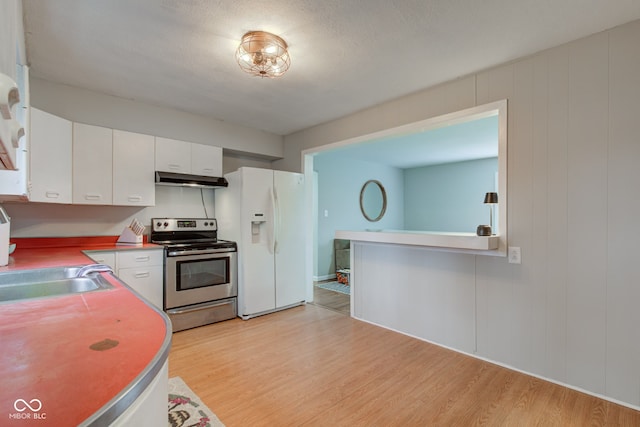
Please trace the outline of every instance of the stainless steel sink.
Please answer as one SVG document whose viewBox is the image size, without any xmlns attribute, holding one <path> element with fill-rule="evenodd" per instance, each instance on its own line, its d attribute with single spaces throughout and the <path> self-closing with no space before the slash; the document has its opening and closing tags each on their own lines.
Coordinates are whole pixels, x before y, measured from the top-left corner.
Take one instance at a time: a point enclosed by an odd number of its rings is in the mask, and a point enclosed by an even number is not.
<svg viewBox="0 0 640 427">
<path fill-rule="evenodd" d="M 75 267 L 63 267 L 28 270 L 19 270 L 0 273 L 0 303 L 19 300 L 51 297 L 102 290 L 112 288 L 112 285 L 96 272 L 90 273 L 77 277 L 82 266 Z"/>
</svg>

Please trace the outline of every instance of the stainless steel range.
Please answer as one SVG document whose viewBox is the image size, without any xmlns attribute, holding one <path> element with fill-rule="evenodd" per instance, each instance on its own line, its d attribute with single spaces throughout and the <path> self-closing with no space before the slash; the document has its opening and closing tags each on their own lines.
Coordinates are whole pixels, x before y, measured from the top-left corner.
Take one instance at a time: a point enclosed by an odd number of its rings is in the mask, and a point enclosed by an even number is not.
<svg viewBox="0 0 640 427">
<path fill-rule="evenodd" d="M 237 314 L 237 293 L 238 289 L 237 272 L 237 243 L 217 239 L 217 220 L 212 218 L 153 218 L 150 236 L 151 242 L 165 246 L 164 281 L 164 308 L 171 319 L 174 332 L 225 320 L 235 318 Z"/>
</svg>

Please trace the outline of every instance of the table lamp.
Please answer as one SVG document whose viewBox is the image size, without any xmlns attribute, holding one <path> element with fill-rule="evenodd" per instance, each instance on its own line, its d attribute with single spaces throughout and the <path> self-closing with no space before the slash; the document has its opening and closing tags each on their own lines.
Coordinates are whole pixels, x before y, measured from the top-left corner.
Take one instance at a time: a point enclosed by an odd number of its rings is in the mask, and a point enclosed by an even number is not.
<svg viewBox="0 0 640 427">
<path fill-rule="evenodd" d="M 490 220 L 491 234 L 496 234 L 492 231 L 494 230 L 493 225 L 493 206 L 498 203 L 498 194 L 495 192 L 486 192 L 484 200 L 484 204 L 489 204 L 490 208 Z"/>
</svg>

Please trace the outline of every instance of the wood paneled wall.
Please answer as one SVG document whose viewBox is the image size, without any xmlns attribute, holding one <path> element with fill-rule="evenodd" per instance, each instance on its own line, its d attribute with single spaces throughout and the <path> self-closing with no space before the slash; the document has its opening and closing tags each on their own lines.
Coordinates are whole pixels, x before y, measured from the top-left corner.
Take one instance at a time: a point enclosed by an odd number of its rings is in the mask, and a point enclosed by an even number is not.
<svg viewBox="0 0 640 427">
<path fill-rule="evenodd" d="M 436 252 L 417 248 L 370 244 L 354 244 L 354 313 L 357 317 L 612 399 L 640 407 L 640 270 L 636 265 L 640 256 L 640 190 L 640 20 L 568 44 L 425 91 L 286 138 L 285 153 L 299 152 L 307 148 L 378 130 L 380 115 L 388 114 L 386 126 L 403 125 L 402 111 L 413 121 L 454 110 L 440 111 L 437 106 L 463 108 L 507 98 L 508 102 L 508 245 L 522 247 L 522 265 L 509 264 L 505 258 Z M 416 109 L 421 107 L 422 117 L 416 117 Z"/>
</svg>

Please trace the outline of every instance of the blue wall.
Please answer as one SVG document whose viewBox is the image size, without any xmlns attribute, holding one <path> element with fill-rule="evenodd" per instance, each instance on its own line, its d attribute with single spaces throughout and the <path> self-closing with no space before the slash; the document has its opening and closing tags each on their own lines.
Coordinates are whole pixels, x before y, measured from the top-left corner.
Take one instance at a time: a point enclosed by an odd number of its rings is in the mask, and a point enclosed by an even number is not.
<svg viewBox="0 0 640 427">
<path fill-rule="evenodd" d="M 404 169 L 404 194 L 405 230 L 437 231 L 474 232 L 479 224 L 489 224 L 489 206 L 483 204 L 485 192 L 495 191 L 495 178 L 498 168 L 498 158 L 483 159 L 408 169 Z"/>
<path fill-rule="evenodd" d="M 401 169 L 373 163 L 345 158 L 339 151 L 318 154 L 314 158 L 314 169 L 318 174 L 318 246 L 317 250 L 318 262 L 318 271 L 313 274 L 320 277 L 335 274 L 334 262 L 333 242 L 336 230 L 402 229 L 404 218 L 404 184 L 403 173 Z M 383 185 L 387 193 L 388 205 L 387 210 L 383 218 L 377 222 L 370 222 L 365 219 L 360 210 L 359 197 L 362 185 L 370 179 L 379 180 Z M 324 216 L 324 210 L 328 211 L 328 217 Z"/>
<path fill-rule="evenodd" d="M 477 225 L 489 223 L 489 207 L 483 204 L 484 193 L 495 190 L 495 175 L 498 169 L 497 158 L 485 159 L 406 169 L 401 169 L 346 157 L 339 151 L 317 154 L 314 158 L 314 169 L 318 175 L 318 205 L 317 244 L 318 268 L 313 276 L 324 277 L 335 273 L 333 243 L 336 230 L 396 229 L 403 230 L 475 232 Z M 370 179 L 380 180 L 386 189 L 388 202 L 387 211 L 379 222 L 369 222 L 362 215 L 359 204 L 359 195 L 363 184 Z M 324 216 L 326 210 L 329 216 Z"/>
</svg>

